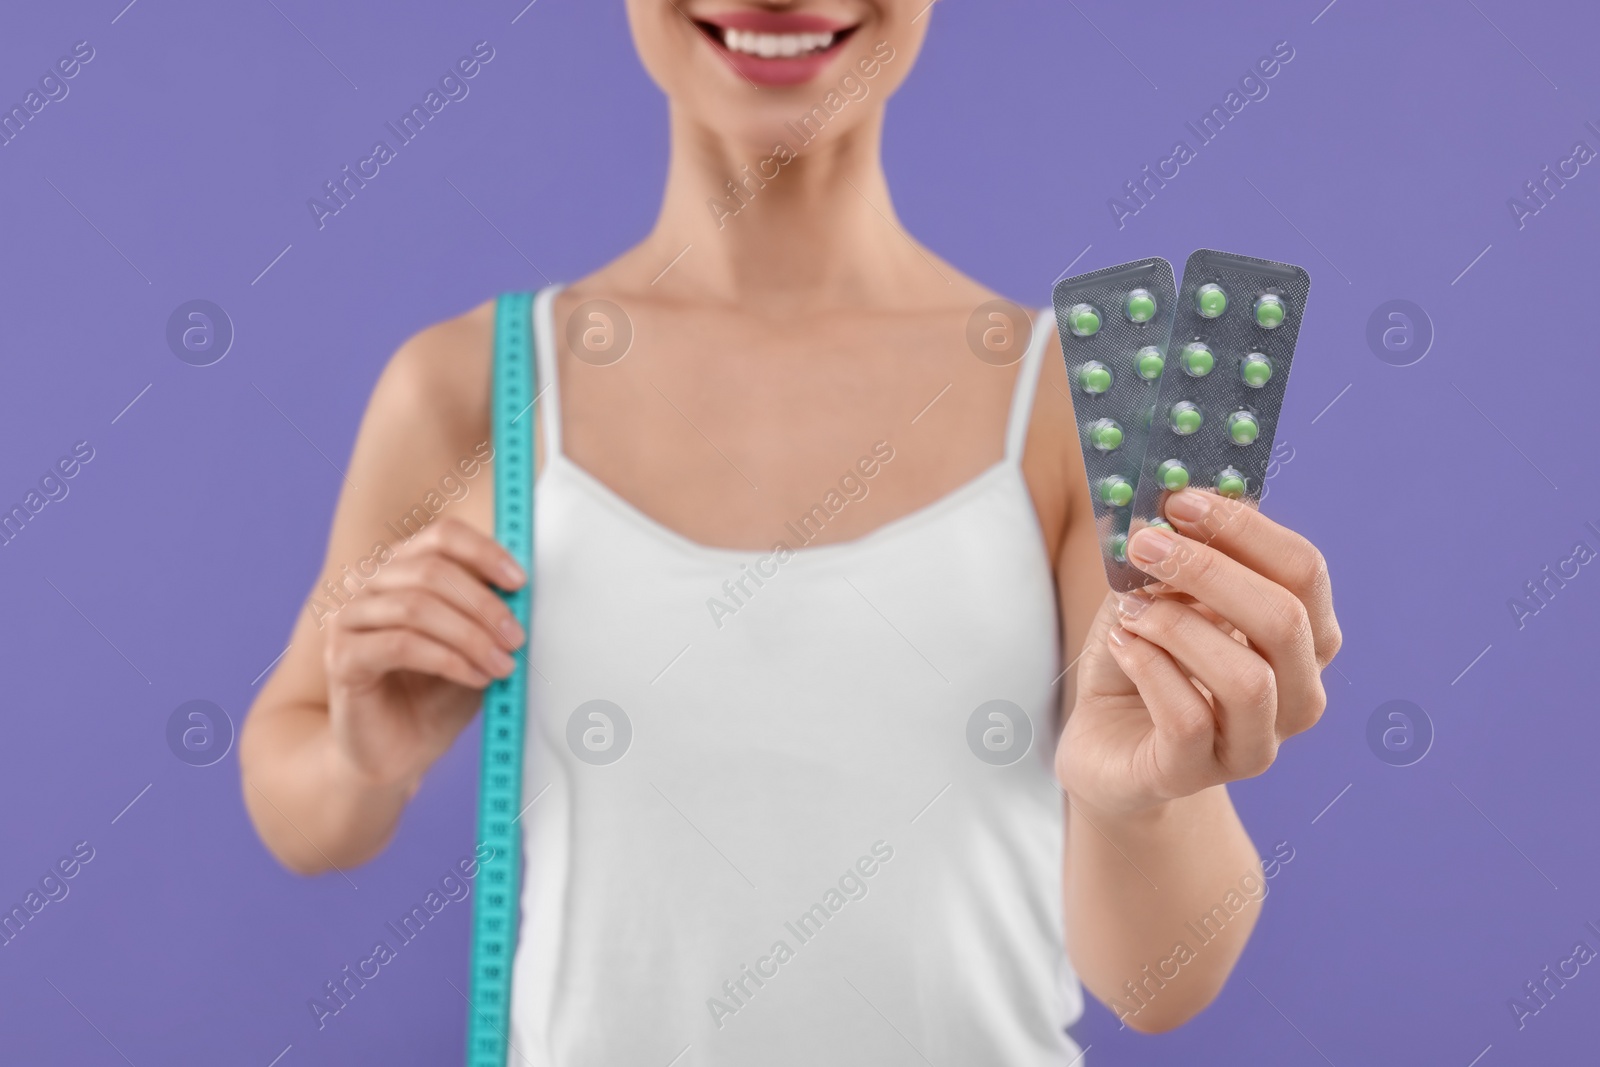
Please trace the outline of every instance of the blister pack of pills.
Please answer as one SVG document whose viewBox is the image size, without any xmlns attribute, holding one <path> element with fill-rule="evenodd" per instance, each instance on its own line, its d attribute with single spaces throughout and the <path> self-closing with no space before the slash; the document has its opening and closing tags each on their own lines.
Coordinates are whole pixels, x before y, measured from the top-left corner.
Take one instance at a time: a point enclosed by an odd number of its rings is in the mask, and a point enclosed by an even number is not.
<svg viewBox="0 0 1600 1067">
<path fill-rule="evenodd" d="M 1108 579 L 1113 589 L 1125 591 L 1144 584 L 1145 576 L 1127 563 L 1125 548 L 1148 427 L 1160 393 L 1177 301 L 1172 265 L 1161 257 L 1152 257 L 1093 271 L 1062 280 L 1053 287 L 1053 300 L 1097 526 Z"/>
<path fill-rule="evenodd" d="M 1311 281 L 1302 267 L 1212 250 L 1198 250 L 1186 261 L 1166 361 L 1169 370 L 1162 380 L 1143 450 L 1131 511 L 1130 534 L 1148 524 L 1162 523 L 1165 495 L 1193 485 L 1235 499 L 1260 500 Z M 1131 568 L 1132 589 L 1157 579 Z"/>
</svg>

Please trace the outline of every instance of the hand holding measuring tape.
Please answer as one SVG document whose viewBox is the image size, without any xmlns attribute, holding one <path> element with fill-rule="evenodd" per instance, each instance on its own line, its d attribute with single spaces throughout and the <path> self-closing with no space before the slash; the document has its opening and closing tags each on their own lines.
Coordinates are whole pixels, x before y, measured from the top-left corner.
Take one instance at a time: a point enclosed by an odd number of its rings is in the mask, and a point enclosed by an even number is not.
<svg viewBox="0 0 1600 1067">
<path fill-rule="evenodd" d="M 494 589 L 519 589 L 526 577 L 505 550 L 484 534 L 455 519 L 439 519 L 406 545 L 366 583 L 362 594 L 331 617 L 325 651 L 331 728 L 340 748 L 355 770 L 370 783 L 384 785 L 416 781 L 451 745 L 479 707 L 482 690 L 495 678 L 509 677 L 515 665 L 511 653 L 523 643 L 523 630 Z"/>
</svg>

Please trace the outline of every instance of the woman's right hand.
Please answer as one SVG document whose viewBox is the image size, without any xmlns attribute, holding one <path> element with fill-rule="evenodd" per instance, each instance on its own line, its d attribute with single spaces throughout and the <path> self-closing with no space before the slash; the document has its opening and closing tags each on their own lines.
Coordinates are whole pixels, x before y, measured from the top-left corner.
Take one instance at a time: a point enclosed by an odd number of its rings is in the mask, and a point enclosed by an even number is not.
<svg viewBox="0 0 1600 1067">
<path fill-rule="evenodd" d="M 339 750 L 366 785 L 413 784 L 447 750 L 472 717 L 490 680 L 512 674 L 514 653 L 523 643 L 526 635 L 493 587 L 515 590 L 527 577 L 501 546 L 485 534 L 455 519 L 437 520 L 404 545 L 329 622 L 324 654 L 332 735 Z"/>
</svg>

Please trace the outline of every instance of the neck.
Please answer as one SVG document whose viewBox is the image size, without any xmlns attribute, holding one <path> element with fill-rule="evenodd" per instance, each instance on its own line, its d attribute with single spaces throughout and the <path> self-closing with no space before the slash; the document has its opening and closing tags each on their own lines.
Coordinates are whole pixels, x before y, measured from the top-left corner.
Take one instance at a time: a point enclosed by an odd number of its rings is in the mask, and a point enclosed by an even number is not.
<svg viewBox="0 0 1600 1067">
<path fill-rule="evenodd" d="M 671 116 L 672 153 L 661 211 L 650 235 L 630 254 L 637 277 L 659 297 L 785 310 L 803 293 L 807 306 L 796 310 L 903 302 L 907 287 L 942 286 L 936 261 L 908 236 L 895 214 L 881 160 L 882 110 L 845 129 L 810 130 L 793 123 L 780 128 L 763 149 L 732 140 L 675 110 Z"/>
</svg>

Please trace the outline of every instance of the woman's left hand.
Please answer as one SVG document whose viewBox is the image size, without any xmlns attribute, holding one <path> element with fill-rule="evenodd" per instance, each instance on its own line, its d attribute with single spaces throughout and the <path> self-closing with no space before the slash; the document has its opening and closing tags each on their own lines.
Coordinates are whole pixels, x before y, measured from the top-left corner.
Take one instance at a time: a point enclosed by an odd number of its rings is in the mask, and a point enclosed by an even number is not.
<svg viewBox="0 0 1600 1067">
<path fill-rule="evenodd" d="M 1108 595 L 1089 633 L 1078 666 L 1076 701 L 1055 756 L 1058 779 L 1074 803 L 1111 815 L 1135 814 L 1219 784 L 1260 774 L 1274 761 L 1280 742 L 1313 726 L 1327 705 L 1321 675 L 1342 643 L 1325 560 L 1312 543 L 1245 504 L 1191 488 L 1169 497 L 1165 510 L 1177 534 L 1147 527 L 1129 540 L 1129 560 L 1160 582 L 1146 591 Z"/>
</svg>

